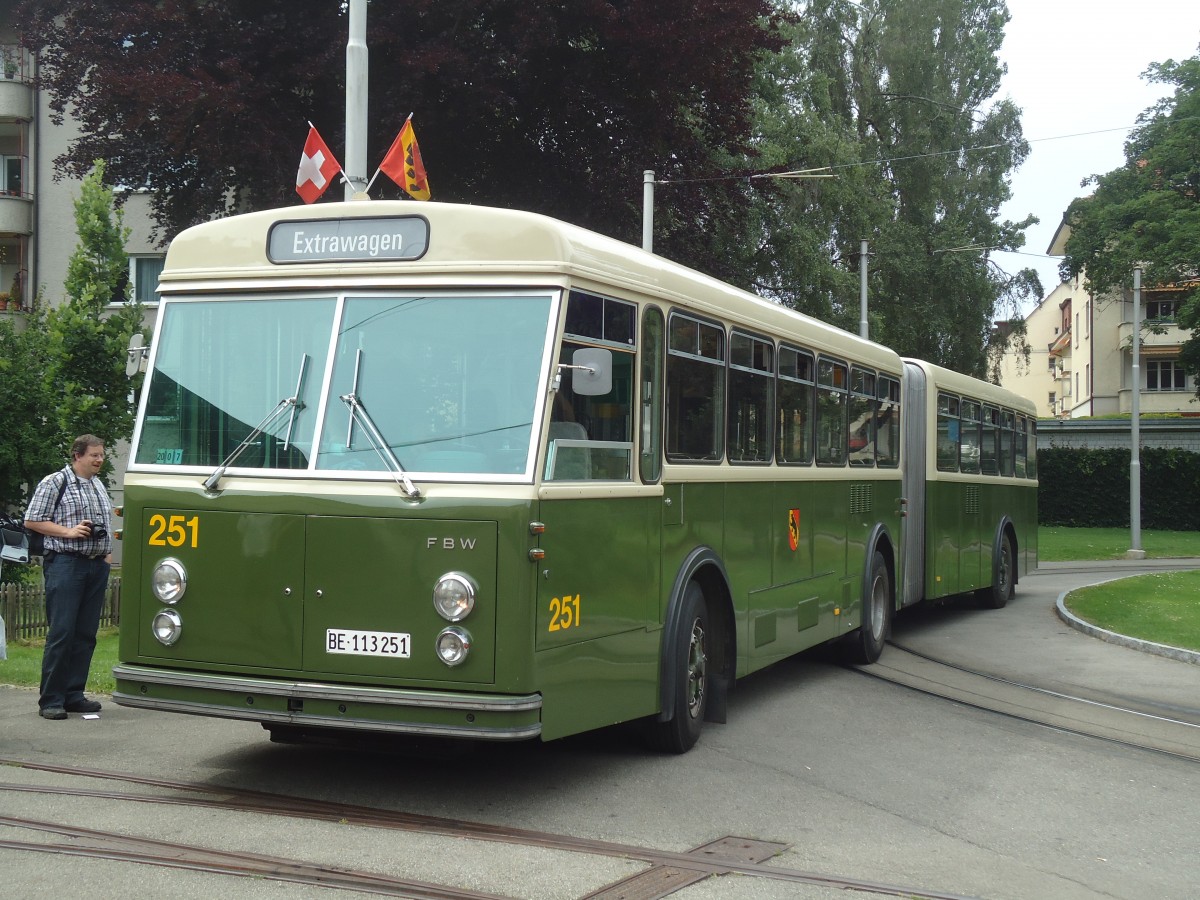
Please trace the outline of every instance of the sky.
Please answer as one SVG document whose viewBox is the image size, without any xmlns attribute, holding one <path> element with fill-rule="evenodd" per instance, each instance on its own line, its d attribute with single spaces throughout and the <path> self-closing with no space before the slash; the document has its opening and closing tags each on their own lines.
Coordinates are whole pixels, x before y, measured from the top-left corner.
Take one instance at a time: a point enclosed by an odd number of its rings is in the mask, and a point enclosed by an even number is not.
<svg viewBox="0 0 1200 900">
<path fill-rule="evenodd" d="M 1170 93 L 1168 86 L 1150 85 L 1140 76 L 1151 63 L 1193 57 L 1200 49 L 1200 0 L 1136 0 L 1132 3 L 1118 3 L 1113 0 L 1007 0 L 1011 17 L 1000 56 L 1008 68 L 999 96 L 1008 96 L 1022 111 L 1022 129 L 1032 151 L 1012 177 L 1012 199 L 1001 208 L 1001 218 L 1017 221 L 1032 213 L 1041 221 L 1026 231 L 1026 244 L 1021 253 L 994 253 L 992 259 L 1008 273 L 1028 266 L 1037 269 L 1046 295 L 1058 285 L 1057 260 L 1044 255 L 1070 201 L 1091 191 L 1079 184 L 1085 177 L 1114 170 L 1124 162 L 1123 145 L 1139 114 Z"/>
</svg>

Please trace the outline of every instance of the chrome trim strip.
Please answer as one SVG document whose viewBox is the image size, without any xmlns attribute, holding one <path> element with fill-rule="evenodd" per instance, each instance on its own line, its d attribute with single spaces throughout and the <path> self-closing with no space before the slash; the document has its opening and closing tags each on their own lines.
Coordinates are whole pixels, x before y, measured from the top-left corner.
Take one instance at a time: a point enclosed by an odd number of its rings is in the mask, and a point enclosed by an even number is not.
<svg viewBox="0 0 1200 900">
<path fill-rule="evenodd" d="M 312 715 L 231 708 L 187 701 L 150 700 L 121 692 L 113 692 L 112 697 L 118 705 L 124 706 L 221 718 L 355 731 L 362 731 L 499 741 L 514 741 L 535 738 L 541 734 L 541 722 L 518 728 L 477 728 L 409 723 L 382 722 L 374 720 L 335 718 Z"/>
<path fill-rule="evenodd" d="M 542 704 L 541 694 L 506 696 L 472 693 L 426 691 L 407 689 L 352 686 L 165 670 L 129 665 L 116 665 L 113 670 L 114 678 L 167 686 L 250 693 L 305 699 L 314 699 L 377 704 L 400 708 L 411 707 L 510 713 L 541 709 Z"/>
</svg>

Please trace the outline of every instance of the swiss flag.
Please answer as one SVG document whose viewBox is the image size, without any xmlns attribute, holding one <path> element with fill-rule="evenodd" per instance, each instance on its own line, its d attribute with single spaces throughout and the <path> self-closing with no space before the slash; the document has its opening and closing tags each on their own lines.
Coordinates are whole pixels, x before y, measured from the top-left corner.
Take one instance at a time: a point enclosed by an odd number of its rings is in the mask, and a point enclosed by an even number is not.
<svg viewBox="0 0 1200 900">
<path fill-rule="evenodd" d="M 342 170 L 340 165 L 311 122 L 310 129 L 303 150 L 296 179 L 296 190 L 305 203 L 310 204 L 319 199 L 332 182 L 335 175 Z"/>
</svg>

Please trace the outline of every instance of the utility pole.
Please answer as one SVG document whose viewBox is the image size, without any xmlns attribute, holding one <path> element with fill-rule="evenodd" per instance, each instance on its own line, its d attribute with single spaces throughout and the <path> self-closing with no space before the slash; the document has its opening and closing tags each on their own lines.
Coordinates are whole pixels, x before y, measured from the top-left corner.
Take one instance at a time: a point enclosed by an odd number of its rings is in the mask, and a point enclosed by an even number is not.
<svg viewBox="0 0 1200 900">
<path fill-rule="evenodd" d="M 654 204 L 654 192 L 655 174 L 653 170 L 643 170 L 643 212 L 642 235 L 642 248 L 648 252 L 653 252 L 653 226 Z"/>
<path fill-rule="evenodd" d="M 1133 269 L 1132 358 L 1131 437 L 1130 488 L 1131 547 L 1124 556 L 1130 559 L 1145 559 L 1145 553 L 1141 546 L 1141 536 L 1140 443 L 1140 341 L 1141 319 L 1140 310 L 1141 296 L 1141 267 Z"/>
<path fill-rule="evenodd" d="M 868 314 L 868 290 L 867 286 L 868 272 L 868 241 L 864 239 L 861 243 L 860 252 L 860 314 L 859 333 L 860 337 L 867 339 L 869 335 Z"/>
<path fill-rule="evenodd" d="M 344 199 L 348 201 L 359 196 L 364 199 L 368 182 L 367 173 L 368 56 L 366 33 L 367 0 L 349 0 L 349 32 L 346 53 L 345 174 Z"/>
</svg>

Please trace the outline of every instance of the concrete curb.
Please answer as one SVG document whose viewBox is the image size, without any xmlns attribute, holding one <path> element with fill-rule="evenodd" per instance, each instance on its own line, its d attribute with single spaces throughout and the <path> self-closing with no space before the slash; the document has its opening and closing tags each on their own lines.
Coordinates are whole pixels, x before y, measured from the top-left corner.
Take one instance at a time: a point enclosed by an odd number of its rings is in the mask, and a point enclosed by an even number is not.
<svg viewBox="0 0 1200 900">
<path fill-rule="evenodd" d="M 1113 644 L 1191 664 L 1200 665 L 1200 652 L 1185 649 L 1143 640 L 1113 632 L 1096 626 L 1081 619 L 1069 611 L 1065 605 L 1065 598 L 1073 591 L 1063 591 L 1056 600 L 1056 612 L 1060 619 L 1069 626 L 1088 635 Z M 1099 584 L 1122 579 L 1116 578 L 1097 582 Z"/>
</svg>

